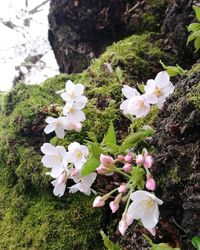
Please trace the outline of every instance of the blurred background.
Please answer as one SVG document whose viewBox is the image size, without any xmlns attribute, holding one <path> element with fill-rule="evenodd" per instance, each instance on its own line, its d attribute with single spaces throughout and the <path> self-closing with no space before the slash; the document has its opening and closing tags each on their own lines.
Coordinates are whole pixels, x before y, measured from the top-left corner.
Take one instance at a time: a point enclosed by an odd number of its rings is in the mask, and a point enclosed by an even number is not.
<svg viewBox="0 0 200 250">
<path fill-rule="evenodd" d="M 28 84 L 39 83 L 50 77 L 59 73 L 57 63 L 48 41 L 48 24 L 49 0 L 44 1 L 40 0 L 8 0 L 6 1 L 0 1 L 0 32 L 1 36 L 0 43 L 0 72 L 1 76 L 0 81 L 0 91 L 4 91 L 8 90 L 19 81 L 23 81 Z"/>
</svg>

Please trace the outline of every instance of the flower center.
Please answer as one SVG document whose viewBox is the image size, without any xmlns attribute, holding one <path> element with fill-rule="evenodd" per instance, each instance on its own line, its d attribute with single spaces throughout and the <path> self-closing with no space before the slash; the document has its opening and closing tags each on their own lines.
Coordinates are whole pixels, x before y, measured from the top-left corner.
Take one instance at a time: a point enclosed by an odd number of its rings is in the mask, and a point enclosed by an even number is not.
<svg viewBox="0 0 200 250">
<path fill-rule="evenodd" d="M 82 153 L 79 151 L 76 152 L 76 157 L 79 159 L 83 158 L 82 157 Z"/>
<path fill-rule="evenodd" d="M 146 107 L 145 103 L 143 102 L 145 101 L 140 100 L 139 102 L 138 100 L 138 105 L 139 109 L 145 109 Z"/>
<path fill-rule="evenodd" d="M 157 97 L 159 97 L 163 95 L 163 93 L 161 89 L 157 87 L 156 86 L 155 92 L 154 92 Z"/>
<path fill-rule="evenodd" d="M 150 198 L 146 200 L 145 203 L 146 208 L 150 209 L 153 208 L 154 204 L 154 203 L 153 199 Z"/>
</svg>

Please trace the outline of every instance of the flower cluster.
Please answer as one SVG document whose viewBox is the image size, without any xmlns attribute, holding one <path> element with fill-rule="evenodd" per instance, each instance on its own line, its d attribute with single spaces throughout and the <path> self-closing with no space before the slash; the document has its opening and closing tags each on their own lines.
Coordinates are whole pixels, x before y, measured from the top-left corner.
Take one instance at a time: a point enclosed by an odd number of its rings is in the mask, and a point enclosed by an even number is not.
<svg viewBox="0 0 200 250">
<path fill-rule="evenodd" d="M 153 104 L 157 105 L 159 109 L 161 109 L 167 97 L 174 91 L 174 87 L 170 81 L 170 77 L 166 71 L 161 71 L 163 72 L 159 72 L 154 80 L 152 79 L 148 80 L 146 86 L 145 84 L 144 89 L 145 93 L 141 95 L 136 89 L 125 85 L 122 90 L 123 95 L 127 98 L 120 106 L 120 109 L 123 111 L 124 115 L 132 115 L 138 118 L 146 116 L 149 112 L 150 110 L 151 104 Z"/>
<path fill-rule="evenodd" d="M 54 187 L 53 193 L 57 196 L 62 196 L 66 189 L 66 183 L 68 179 L 72 179 L 75 183 L 74 185 L 69 188 L 69 192 L 74 193 L 80 191 L 87 195 L 91 195 L 91 185 L 95 180 L 97 175 L 96 173 L 92 173 L 84 177 L 81 176 L 81 171 L 83 166 L 86 162 L 86 159 L 89 153 L 88 149 L 87 147 L 76 142 L 72 142 L 68 147 L 68 151 L 62 146 L 54 146 L 49 143 L 44 143 L 40 150 L 44 153 L 42 160 L 43 165 L 47 168 L 51 168 L 51 171 L 46 173 L 55 179 L 51 182 Z M 78 132 L 81 130 L 82 126 L 81 122 L 85 120 L 85 115 L 82 110 L 85 106 L 87 102 L 87 98 L 83 94 L 84 90 L 84 86 L 81 84 L 75 84 L 71 81 L 69 79 L 66 83 L 65 91 L 61 95 L 62 98 L 66 103 L 63 109 L 62 116 L 58 118 L 49 117 L 45 120 L 48 124 L 45 129 L 45 133 L 50 133 L 55 130 L 57 137 L 63 139 L 65 135 L 65 130 L 74 130 Z"/>
<path fill-rule="evenodd" d="M 84 114 L 82 110 L 85 106 L 88 100 L 86 96 L 83 95 L 84 90 L 84 86 L 81 84 L 75 84 L 70 80 L 69 79 L 66 83 L 65 91 L 61 95 L 62 99 L 66 102 L 61 115 L 65 115 L 58 118 L 48 117 L 45 121 L 49 124 L 45 127 L 44 131 L 47 135 L 48 134 L 54 131 L 55 131 L 57 137 L 61 139 L 63 139 L 65 135 L 65 130 L 74 130 L 78 132 L 80 132 L 82 127 L 82 122 L 86 119 Z"/>
<path fill-rule="evenodd" d="M 134 219 L 141 219 L 143 226 L 149 230 L 153 234 L 155 234 L 155 227 L 158 222 L 159 212 L 158 205 L 162 205 L 162 201 L 159 199 L 152 193 L 143 190 L 145 185 L 147 190 L 154 191 L 156 187 L 156 184 L 149 170 L 152 166 L 153 162 L 153 158 L 146 149 L 143 149 L 142 153 L 137 155 L 130 152 L 126 155 L 118 155 L 115 159 L 110 156 L 101 154 L 100 159 L 100 166 L 96 170 L 98 174 L 103 175 L 111 175 L 117 173 L 123 175 L 127 182 L 121 183 L 114 189 L 108 193 L 103 196 L 97 196 L 93 203 L 93 207 L 101 207 L 105 205 L 105 201 L 113 197 L 113 200 L 108 203 L 113 214 L 119 209 L 121 203 L 126 202 L 126 206 L 121 220 L 119 224 L 119 230 L 123 236 L 129 225 L 131 225 Z M 116 193 L 115 197 L 112 196 Z M 130 204 L 131 199 L 132 203 Z"/>
</svg>

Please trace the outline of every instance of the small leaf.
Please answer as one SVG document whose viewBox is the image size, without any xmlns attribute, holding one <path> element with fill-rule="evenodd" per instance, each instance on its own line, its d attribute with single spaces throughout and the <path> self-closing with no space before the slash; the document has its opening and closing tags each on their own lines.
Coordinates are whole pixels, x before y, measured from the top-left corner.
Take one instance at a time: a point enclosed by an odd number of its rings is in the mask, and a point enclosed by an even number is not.
<svg viewBox="0 0 200 250">
<path fill-rule="evenodd" d="M 200 236 L 194 236 L 192 239 L 192 243 L 194 247 L 198 250 L 200 250 Z"/>
<path fill-rule="evenodd" d="M 111 122 L 108 130 L 105 136 L 104 137 L 103 142 L 102 140 L 102 144 L 116 144 L 116 135 L 115 130 L 113 124 L 113 122 Z"/>
<path fill-rule="evenodd" d="M 140 90 L 143 94 L 145 92 L 144 87 L 146 86 L 143 84 L 138 84 L 139 91 Z"/>
<path fill-rule="evenodd" d="M 171 77 L 175 76 L 179 74 L 179 75 L 183 75 L 187 72 L 181 68 L 177 63 L 176 66 L 166 66 L 160 59 L 160 63 L 162 66 L 167 72 Z"/>
<path fill-rule="evenodd" d="M 152 129 L 148 129 L 143 131 L 142 131 L 134 133 L 135 134 L 131 134 L 126 137 L 124 141 L 120 147 L 119 152 L 123 152 L 130 148 L 134 147 L 136 146 L 146 138 L 153 135 L 156 132 Z"/>
<path fill-rule="evenodd" d="M 88 142 L 88 146 L 89 150 L 90 153 L 93 157 L 98 159 L 101 153 L 103 153 L 103 151 L 101 147 L 100 148 L 99 144 L 91 142 Z"/>
<path fill-rule="evenodd" d="M 103 147 L 104 151 L 106 151 L 113 154 L 117 154 L 119 151 L 119 146 L 115 144 L 109 143 L 105 144 L 105 146 Z"/>
<path fill-rule="evenodd" d="M 199 37 L 197 38 L 196 38 L 194 42 L 194 46 L 196 50 L 194 51 L 197 52 L 200 48 L 200 37 Z"/>
<path fill-rule="evenodd" d="M 104 242 L 104 246 L 108 249 L 106 250 L 122 250 L 119 246 L 112 242 L 102 230 L 100 232 Z"/>
<path fill-rule="evenodd" d="M 191 31 L 195 32 L 194 31 L 200 30 L 200 23 L 191 23 L 187 28 L 189 32 Z"/>
<path fill-rule="evenodd" d="M 83 167 L 82 172 L 81 170 L 81 175 L 84 176 L 85 176 L 95 171 L 96 169 L 100 164 L 100 161 L 96 158 L 92 157 L 90 158 L 89 158 Z"/>
<path fill-rule="evenodd" d="M 196 6 L 193 6 L 193 9 L 195 12 L 196 17 L 199 22 L 200 20 L 200 8 Z"/>
</svg>

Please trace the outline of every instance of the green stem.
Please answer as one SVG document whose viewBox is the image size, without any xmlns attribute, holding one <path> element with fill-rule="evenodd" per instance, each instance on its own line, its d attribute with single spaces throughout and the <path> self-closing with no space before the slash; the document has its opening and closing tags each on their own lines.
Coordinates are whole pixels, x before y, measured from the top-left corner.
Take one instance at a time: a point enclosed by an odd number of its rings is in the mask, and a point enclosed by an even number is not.
<svg viewBox="0 0 200 250">
<path fill-rule="evenodd" d="M 115 168 L 114 171 L 123 175 L 130 179 L 130 175 L 127 174 L 122 171 L 118 168 Z"/>
<path fill-rule="evenodd" d="M 128 200 L 126 204 L 126 206 L 123 214 L 126 214 L 127 211 L 129 206 L 130 200 L 130 196 L 133 191 L 133 189 L 132 187 L 129 191 L 128 196 L 129 194 Z"/>
</svg>

